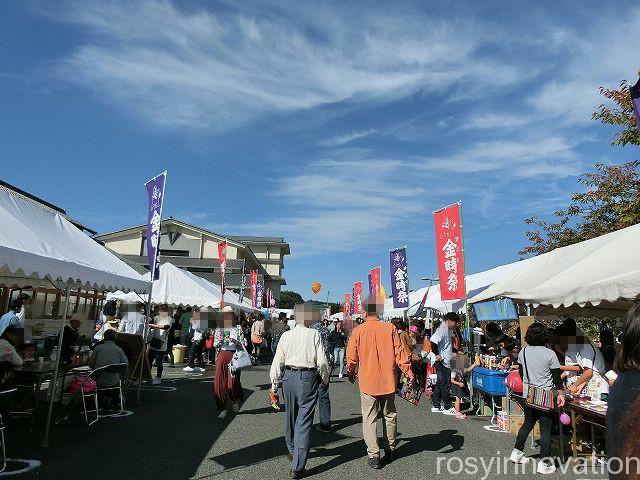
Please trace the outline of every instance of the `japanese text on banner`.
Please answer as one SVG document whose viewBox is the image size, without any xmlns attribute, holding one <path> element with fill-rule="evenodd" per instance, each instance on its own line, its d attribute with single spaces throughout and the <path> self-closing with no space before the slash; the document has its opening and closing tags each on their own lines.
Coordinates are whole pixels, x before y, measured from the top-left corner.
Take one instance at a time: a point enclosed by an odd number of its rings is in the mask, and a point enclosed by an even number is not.
<svg viewBox="0 0 640 480">
<path fill-rule="evenodd" d="M 371 295 L 377 296 L 380 292 L 381 272 L 381 267 L 377 267 L 370 270 L 369 279 L 370 277 L 370 291 Z"/>
<path fill-rule="evenodd" d="M 404 247 L 390 251 L 390 269 L 394 308 L 408 308 L 409 304 L 409 287 L 406 256 L 406 248 Z"/>
<path fill-rule="evenodd" d="M 159 253 L 160 249 L 161 227 L 162 209 L 164 198 L 164 191 L 166 176 L 166 171 L 150 180 L 145 185 L 148 195 L 148 219 L 146 235 L 146 239 L 149 268 L 154 280 L 159 279 L 160 254 Z"/>
<path fill-rule="evenodd" d="M 362 283 L 363 282 L 359 281 L 354 283 L 353 294 L 353 309 L 354 314 L 362 314 L 362 304 L 363 300 L 362 295 Z"/>
<path fill-rule="evenodd" d="M 434 213 L 436 241 L 436 249 L 441 296 L 442 301 L 448 301 L 464 299 L 466 294 L 463 249 L 460 210 L 460 204 L 456 204 Z"/>
</svg>

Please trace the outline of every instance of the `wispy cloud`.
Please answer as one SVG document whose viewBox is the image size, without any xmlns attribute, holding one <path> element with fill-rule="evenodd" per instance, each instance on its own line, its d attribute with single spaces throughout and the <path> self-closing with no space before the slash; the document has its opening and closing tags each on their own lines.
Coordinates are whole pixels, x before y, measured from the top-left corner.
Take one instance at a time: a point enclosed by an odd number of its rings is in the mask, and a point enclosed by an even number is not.
<svg viewBox="0 0 640 480">
<path fill-rule="evenodd" d="M 496 88 L 514 83 L 525 74 L 523 68 L 477 54 L 496 35 L 483 36 L 488 27 L 465 20 L 452 21 L 434 18 L 418 8 L 409 7 L 403 12 L 358 10 L 358 24 L 356 29 L 346 6 L 336 9 L 327 5 L 303 9 L 290 2 L 278 8 L 270 3 L 243 4 L 243 13 L 239 12 L 235 3 L 216 9 L 206 10 L 161 0 L 137 2 L 70 2 L 60 9 L 50 8 L 49 13 L 54 19 L 82 27 L 88 36 L 87 41 L 60 62 L 59 74 L 66 80 L 83 86 L 139 116 L 165 127 L 224 131 L 270 113 L 298 111 L 339 102 L 389 102 L 420 92 L 445 92 L 456 86 Z"/>
<path fill-rule="evenodd" d="M 485 130 L 510 129 L 523 126 L 531 122 L 531 118 L 524 115 L 517 115 L 493 112 L 489 113 L 478 114 L 470 118 L 464 123 L 460 127 L 461 130 Z"/>
<path fill-rule="evenodd" d="M 335 136 L 321 141 L 321 145 L 333 147 L 341 146 L 350 142 L 364 138 L 376 133 L 377 129 L 370 129 L 364 130 L 354 131 Z"/>
</svg>

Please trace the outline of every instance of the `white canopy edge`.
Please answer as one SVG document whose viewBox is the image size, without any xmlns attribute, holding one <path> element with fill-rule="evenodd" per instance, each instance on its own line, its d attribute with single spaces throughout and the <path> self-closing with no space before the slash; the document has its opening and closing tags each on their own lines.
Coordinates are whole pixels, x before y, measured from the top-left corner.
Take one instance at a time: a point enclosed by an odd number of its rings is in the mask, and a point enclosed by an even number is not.
<svg viewBox="0 0 640 480">
<path fill-rule="evenodd" d="M 83 233 L 58 212 L 35 202 L 3 186 L 0 190 L 0 224 L 2 228 L 0 232 L 0 283 L 9 283 L 26 285 L 38 280 L 44 283 L 50 280 L 54 285 L 75 286 L 91 289 L 110 290 L 116 289 L 144 291 L 149 287 L 141 275 L 98 243 Z"/>
<path fill-rule="evenodd" d="M 507 297 L 534 307 L 549 306 L 559 308 L 601 306 L 610 310 L 622 309 L 640 296 L 640 224 L 620 230 L 524 260 L 525 268 L 506 278 L 470 299 L 470 304 L 502 297 Z M 623 302 L 619 309 L 615 304 Z"/>
</svg>

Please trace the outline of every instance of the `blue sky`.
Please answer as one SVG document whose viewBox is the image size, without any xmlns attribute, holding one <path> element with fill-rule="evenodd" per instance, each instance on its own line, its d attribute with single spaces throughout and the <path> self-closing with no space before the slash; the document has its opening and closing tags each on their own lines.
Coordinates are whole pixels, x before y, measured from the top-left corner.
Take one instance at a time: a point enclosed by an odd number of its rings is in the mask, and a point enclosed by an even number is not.
<svg viewBox="0 0 640 480">
<path fill-rule="evenodd" d="M 66 208 L 71 215 L 102 232 L 145 222 L 145 180 L 167 168 L 169 175 L 165 213 L 225 234 L 263 234 L 284 236 L 293 246 L 284 273 L 290 287 L 309 297 L 311 281 L 320 281 L 336 301 L 373 266 L 383 265 L 383 282 L 388 286 L 388 249 L 407 244 L 411 287 L 421 287 L 420 277 L 435 273 L 432 210 L 463 199 L 467 270 L 472 273 L 518 259 L 517 251 L 525 244 L 523 220 L 532 214 L 547 215 L 565 204 L 576 187 L 576 176 L 598 162 L 617 163 L 637 158 L 637 149 L 610 147 L 611 129 L 589 120 L 599 103 L 598 86 L 616 86 L 622 78 L 633 78 L 640 65 L 640 6 L 635 2 L 518 2 L 195 2 L 77 2 L 0 2 L 0 148 L 3 179 Z"/>
</svg>

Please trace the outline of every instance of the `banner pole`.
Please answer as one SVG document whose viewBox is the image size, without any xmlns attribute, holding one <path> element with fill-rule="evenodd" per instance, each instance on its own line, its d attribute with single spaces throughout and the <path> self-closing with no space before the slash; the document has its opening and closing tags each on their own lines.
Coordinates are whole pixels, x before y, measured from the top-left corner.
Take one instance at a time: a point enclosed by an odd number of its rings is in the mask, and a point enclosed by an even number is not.
<svg viewBox="0 0 640 480">
<path fill-rule="evenodd" d="M 61 353 L 67 314 L 69 305 L 71 284 L 68 284 L 65 294 L 65 301 L 63 311 L 58 344 L 58 352 L 55 365 L 51 391 L 47 415 L 47 419 L 43 444 L 44 448 L 49 446 L 48 441 L 54 400 L 56 393 Z M 40 392 L 36 393 L 40 395 Z"/>
<path fill-rule="evenodd" d="M 148 299 L 145 311 L 145 316 L 143 336 L 143 343 L 140 360 L 140 365 L 138 382 L 137 397 L 137 404 L 140 405 L 141 403 L 141 391 L 144 361 L 147 354 L 146 348 L 147 344 L 147 339 L 149 320 L 151 313 L 151 308 L 153 285 L 153 279 L 155 275 L 155 261 L 154 263 L 154 270 L 151 274 L 151 282 L 150 282 Z"/>
<path fill-rule="evenodd" d="M 464 296 L 466 317 L 465 324 L 465 329 L 468 341 L 471 341 L 470 322 L 469 307 L 468 300 L 467 275 L 467 270 L 466 253 L 464 243 L 464 222 L 462 208 L 462 199 L 456 203 L 459 205 L 460 215 L 461 246 L 462 247 L 463 263 L 464 272 L 465 290 L 465 298 Z"/>
</svg>

